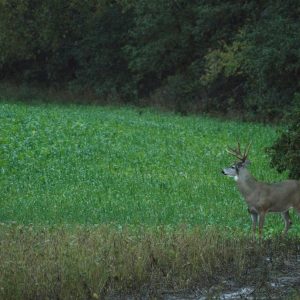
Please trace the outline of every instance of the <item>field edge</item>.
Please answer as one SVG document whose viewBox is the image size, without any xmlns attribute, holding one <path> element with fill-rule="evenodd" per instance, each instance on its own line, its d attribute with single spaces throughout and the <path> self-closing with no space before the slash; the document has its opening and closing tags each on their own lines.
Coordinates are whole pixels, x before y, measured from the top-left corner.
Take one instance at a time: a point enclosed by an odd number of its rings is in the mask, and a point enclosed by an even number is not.
<svg viewBox="0 0 300 300">
<path fill-rule="evenodd" d="M 254 284 L 259 282 L 261 288 L 268 286 L 269 274 L 280 271 L 287 260 L 293 259 L 299 255 L 299 244 L 297 238 L 274 238 L 254 242 L 247 236 L 229 237 L 213 228 L 208 229 L 180 227 L 176 229 L 169 229 L 162 227 L 150 230 L 143 228 L 133 230 L 129 228 L 117 228 L 109 225 L 66 227 L 48 227 L 26 226 L 15 224 L 0 224 L 0 298 L 5 299 L 75 299 L 102 299 L 112 295 L 160 295 L 167 293 L 200 289 L 208 291 L 211 286 L 224 286 L 225 282 L 234 281 L 235 284 Z"/>
</svg>

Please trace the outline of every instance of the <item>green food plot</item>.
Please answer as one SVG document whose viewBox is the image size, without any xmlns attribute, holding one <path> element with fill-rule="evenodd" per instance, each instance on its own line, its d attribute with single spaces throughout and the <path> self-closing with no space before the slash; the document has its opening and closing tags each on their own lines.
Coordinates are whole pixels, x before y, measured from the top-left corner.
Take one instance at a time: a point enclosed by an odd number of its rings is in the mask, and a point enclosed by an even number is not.
<svg viewBox="0 0 300 300">
<path fill-rule="evenodd" d="M 285 175 L 280 175 L 270 168 L 269 159 L 264 150 L 267 146 L 271 145 L 277 135 L 275 128 L 258 124 L 219 120 L 202 116 L 194 116 L 182 117 L 177 115 L 137 109 L 88 106 L 33 105 L 0 103 L 0 144 L 1 184 L 0 221 L 27 224 L 53 225 L 60 224 L 96 224 L 111 223 L 117 225 L 173 226 L 184 225 L 218 226 L 226 230 L 238 230 L 244 232 L 250 231 L 250 219 L 245 205 L 235 186 L 234 181 L 221 175 L 221 168 L 232 163 L 234 159 L 225 152 L 226 145 L 235 146 L 238 138 L 243 143 L 253 140 L 250 156 L 252 163 L 250 169 L 253 175 L 261 180 L 276 181 L 283 179 Z M 267 233 L 278 232 L 284 228 L 280 217 L 268 215 L 265 227 Z M 291 232 L 300 232 L 300 222 L 296 222 Z"/>
</svg>

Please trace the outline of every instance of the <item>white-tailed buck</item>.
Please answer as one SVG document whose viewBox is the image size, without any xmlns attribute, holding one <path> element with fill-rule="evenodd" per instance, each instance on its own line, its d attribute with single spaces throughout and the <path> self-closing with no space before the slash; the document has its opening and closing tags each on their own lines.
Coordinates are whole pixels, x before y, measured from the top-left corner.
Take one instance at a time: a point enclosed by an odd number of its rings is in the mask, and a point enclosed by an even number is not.
<svg viewBox="0 0 300 300">
<path fill-rule="evenodd" d="M 285 226 L 283 233 L 286 234 L 292 223 L 289 214 L 289 209 L 294 208 L 300 215 L 300 181 L 294 180 L 288 180 L 277 183 L 270 183 L 272 184 L 257 181 L 249 172 L 246 168 L 251 162 L 247 159 L 251 143 L 246 148 L 242 154 L 240 144 L 239 142 L 237 149 L 228 148 L 227 152 L 238 158 L 238 162 L 234 163 L 231 167 L 222 169 L 222 174 L 232 177 L 236 180 L 239 191 L 243 196 L 248 206 L 248 210 L 251 215 L 252 220 L 253 236 L 255 237 L 257 221 L 259 224 L 259 236 L 261 239 L 265 216 L 269 212 L 276 212 L 281 213 Z"/>
</svg>

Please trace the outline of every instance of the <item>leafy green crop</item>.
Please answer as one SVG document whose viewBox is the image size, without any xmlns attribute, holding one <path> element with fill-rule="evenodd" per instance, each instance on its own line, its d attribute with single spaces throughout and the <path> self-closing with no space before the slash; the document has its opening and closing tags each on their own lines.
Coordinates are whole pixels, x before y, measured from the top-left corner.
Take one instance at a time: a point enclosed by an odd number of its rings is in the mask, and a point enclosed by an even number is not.
<svg viewBox="0 0 300 300">
<path fill-rule="evenodd" d="M 263 149 L 271 145 L 277 136 L 274 128 L 257 124 L 223 121 L 210 118 L 193 116 L 185 117 L 129 108 L 118 108 L 86 106 L 31 105 L 0 103 L 1 163 L 0 222 L 9 222 L 14 221 L 25 224 L 89 224 L 112 223 L 118 226 L 128 225 L 133 226 L 139 225 L 154 226 L 164 225 L 172 227 L 182 224 L 188 225 L 217 226 L 227 230 L 249 231 L 250 221 L 245 204 L 235 187 L 235 183 L 221 175 L 221 168 L 230 164 L 233 159 L 224 151 L 227 145 L 234 146 L 238 138 L 243 143 L 254 141 L 250 155 L 252 162 L 251 171 L 259 180 L 274 181 L 282 179 L 285 175 L 279 175 L 269 167 L 269 160 Z M 283 226 L 279 217 L 268 216 L 265 228 L 269 232 L 281 230 Z"/>
</svg>

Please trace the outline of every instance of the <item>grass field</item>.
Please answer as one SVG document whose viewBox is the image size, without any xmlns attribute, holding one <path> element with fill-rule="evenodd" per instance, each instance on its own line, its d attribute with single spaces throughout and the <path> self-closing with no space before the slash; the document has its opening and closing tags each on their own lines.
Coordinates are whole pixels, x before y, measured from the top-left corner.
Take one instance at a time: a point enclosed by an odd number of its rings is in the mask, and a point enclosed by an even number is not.
<svg viewBox="0 0 300 300">
<path fill-rule="evenodd" d="M 272 144 L 276 136 L 275 128 L 258 124 L 223 121 L 205 117 L 193 116 L 186 117 L 128 108 L 122 108 L 44 105 L 32 105 L 0 103 L 1 160 L 0 221 L 5 222 L 16 222 L 22 224 L 103 224 L 112 223 L 118 226 L 128 225 L 167 226 L 187 225 L 216 226 L 228 229 L 249 231 L 250 221 L 245 204 L 235 187 L 235 182 L 221 175 L 221 168 L 230 165 L 234 159 L 225 152 L 226 145 L 234 146 L 239 138 L 244 143 L 253 140 L 250 158 L 252 162 L 251 171 L 259 180 L 274 181 L 284 178 L 269 167 L 269 160 L 263 148 Z M 281 230 L 283 226 L 279 217 L 267 217 L 266 232 Z M 294 231 L 299 231 L 300 227 L 295 223 Z"/>
<path fill-rule="evenodd" d="M 29 105 L 3 101 L 0 105 L 0 299 L 104 299 L 110 295 L 136 294 L 154 298 L 162 296 L 158 292 L 173 291 L 218 285 L 217 292 L 222 290 L 224 282 L 230 278 L 240 283 L 259 282 L 258 292 L 263 286 L 265 295 L 269 295 L 270 278 L 268 274 L 278 273 L 288 257 L 298 255 L 299 221 L 290 231 L 290 239 L 278 241 L 276 235 L 284 228 L 279 216 L 268 216 L 265 228 L 265 240 L 261 243 L 251 243 L 250 221 L 245 204 L 238 192 L 233 181 L 221 175 L 221 168 L 232 163 L 232 159 L 225 151 L 226 145 L 234 146 L 238 138 L 242 143 L 253 142 L 250 158 L 252 162 L 251 171 L 258 179 L 269 181 L 276 181 L 284 178 L 269 167 L 269 159 L 263 150 L 272 143 L 277 135 L 275 128 L 258 124 L 219 120 L 202 116 L 183 117 L 168 113 L 160 113 L 145 109 L 45 104 Z M 295 290 L 284 288 L 285 296 Z M 266 256 L 273 264 L 266 263 Z"/>
</svg>

